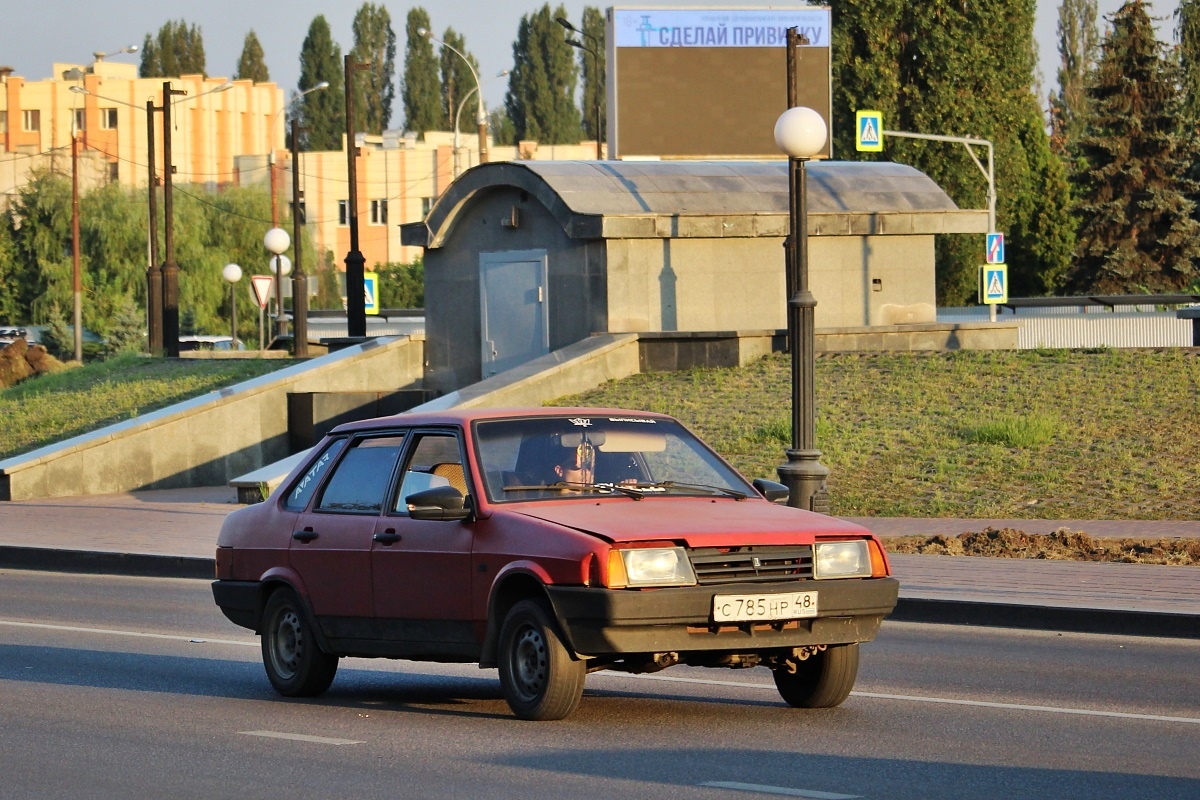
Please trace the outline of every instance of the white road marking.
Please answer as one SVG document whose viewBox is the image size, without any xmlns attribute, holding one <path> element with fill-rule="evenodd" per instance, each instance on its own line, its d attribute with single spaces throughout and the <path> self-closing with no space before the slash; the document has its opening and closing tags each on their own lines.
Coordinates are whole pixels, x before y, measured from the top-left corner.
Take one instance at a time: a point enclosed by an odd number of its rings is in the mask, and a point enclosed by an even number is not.
<svg viewBox="0 0 1200 800">
<path fill-rule="evenodd" d="M 1200 718 L 1158 715 L 1058 707 L 920 696 L 900 695 L 854 691 L 852 697 L 899 701 L 989 708 L 1146 721 L 1191 724 L 1200 724 Z M 260 646 L 258 641 L 209 639 L 186 635 L 174 635 L 122 630 L 34 623 L 0 619 L 0 626 L 131 637 L 199 643 L 207 643 L 254 647 Z M 647 675 L 599 672 L 595 675 L 607 678 L 657 681 L 775 691 L 774 684 L 726 681 L 668 676 L 655 674 Z"/>
<path fill-rule="evenodd" d="M 93 628 L 13 621 L 9 620 L 0 620 L 0 626 L 4 626 L 48 630 L 64 632 L 84 633 L 180 641 L 191 643 L 208 643 L 258 647 L 259 643 L 255 641 L 215 639 L 204 639 L 193 636 L 163 634 L 122 630 Z"/>
<path fill-rule="evenodd" d="M 253 736 L 331 745 L 338 746 L 358 744 L 364 743 L 362 741 L 350 740 L 270 731 L 242 731 L 238 734 Z"/>
<path fill-rule="evenodd" d="M 1084 709 L 932 697 L 901 695 L 853 691 L 851 697 L 990 708 L 1006 710 L 1028 711 L 1160 722 L 1200 724 L 1200 718 L 1170 716 Z M 710 680 L 657 675 L 606 673 L 594 673 L 606 677 L 685 683 L 775 691 L 775 686 L 770 684 Z"/>
<path fill-rule="evenodd" d="M 823 792 L 811 790 L 733 782 L 704 782 L 698 785 L 705 787 L 731 789 L 749 792 L 778 795 L 791 797 L 808 798 L 812 800 L 855 800 L 862 796 Z"/>
</svg>

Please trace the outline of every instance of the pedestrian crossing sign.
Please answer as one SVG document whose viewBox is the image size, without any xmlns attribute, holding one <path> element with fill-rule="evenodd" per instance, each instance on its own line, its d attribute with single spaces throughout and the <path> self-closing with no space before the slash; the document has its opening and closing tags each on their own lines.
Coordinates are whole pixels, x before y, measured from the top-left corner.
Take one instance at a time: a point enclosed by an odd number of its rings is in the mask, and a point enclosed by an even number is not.
<svg viewBox="0 0 1200 800">
<path fill-rule="evenodd" d="M 883 152 L 883 144 L 882 113 L 878 111 L 866 110 L 856 111 L 856 151 L 863 152 Z"/>
<path fill-rule="evenodd" d="M 993 305 L 1005 304 L 1008 300 L 1007 277 L 1007 267 L 1003 264 L 988 264 L 980 268 L 980 302 L 984 304 Z"/>
<path fill-rule="evenodd" d="M 379 291 L 379 278 L 378 273 L 364 272 L 364 298 L 365 314 L 376 315 L 380 314 Z"/>
</svg>

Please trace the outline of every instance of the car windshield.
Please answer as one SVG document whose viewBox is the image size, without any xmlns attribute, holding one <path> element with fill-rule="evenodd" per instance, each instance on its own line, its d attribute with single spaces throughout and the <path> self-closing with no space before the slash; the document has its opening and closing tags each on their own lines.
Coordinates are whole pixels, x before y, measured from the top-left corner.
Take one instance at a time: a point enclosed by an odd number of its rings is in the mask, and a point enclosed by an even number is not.
<svg viewBox="0 0 1200 800">
<path fill-rule="evenodd" d="M 748 483 L 677 422 L 668 419 L 641 417 L 612 417 L 600 415 L 481 421 L 475 424 L 475 442 L 490 501 L 501 502 L 562 499 L 583 494 L 623 494 L 637 499 L 666 495 L 716 495 L 743 498 L 754 493 Z"/>
</svg>

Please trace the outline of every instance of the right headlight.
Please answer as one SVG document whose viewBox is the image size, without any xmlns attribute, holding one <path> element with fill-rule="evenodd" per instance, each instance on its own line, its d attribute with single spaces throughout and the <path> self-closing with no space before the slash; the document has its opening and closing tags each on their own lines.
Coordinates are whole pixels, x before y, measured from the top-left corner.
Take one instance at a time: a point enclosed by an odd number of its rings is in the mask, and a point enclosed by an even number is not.
<svg viewBox="0 0 1200 800">
<path fill-rule="evenodd" d="M 686 551 L 682 547 L 640 548 L 610 550 L 608 584 L 610 588 L 643 587 L 691 586 L 696 584 L 696 578 Z"/>
<path fill-rule="evenodd" d="M 868 543 L 865 539 L 852 541 L 820 542 L 814 546 L 814 579 L 830 579 L 864 577 L 872 577 L 872 566 Z"/>
</svg>

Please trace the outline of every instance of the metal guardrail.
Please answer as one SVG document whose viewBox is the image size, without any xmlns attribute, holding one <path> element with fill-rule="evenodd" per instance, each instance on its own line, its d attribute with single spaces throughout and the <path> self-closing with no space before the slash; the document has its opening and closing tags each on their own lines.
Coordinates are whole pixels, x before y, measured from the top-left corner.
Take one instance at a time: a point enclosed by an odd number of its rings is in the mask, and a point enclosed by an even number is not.
<svg viewBox="0 0 1200 800">
<path fill-rule="evenodd" d="M 1112 309 L 1119 306 L 1139 306 L 1144 305 L 1167 306 L 1176 306 L 1200 303 L 1200 294 L 1141 294 L 1137 295 L 1100 295 L 1065 297 L 1047 297 L 1009 298 L 1007 302 L 998 305 L 1004 308 L 1009 308 L 1015 314 L 1018 308 L 1082 307 L 1087 306 L 1100 306 Z"/>
</svg>

